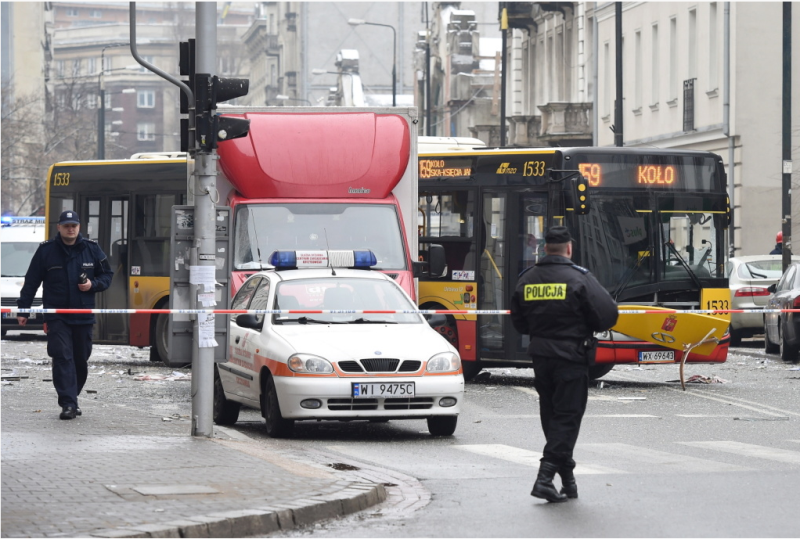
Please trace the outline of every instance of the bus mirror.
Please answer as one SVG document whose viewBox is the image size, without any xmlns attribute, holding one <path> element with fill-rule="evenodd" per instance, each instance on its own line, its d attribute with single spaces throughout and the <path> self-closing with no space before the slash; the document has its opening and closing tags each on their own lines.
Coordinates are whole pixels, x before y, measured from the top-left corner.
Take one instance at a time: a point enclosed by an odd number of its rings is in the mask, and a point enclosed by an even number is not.
<svg viewBox="0 0 800 539">
<path fill-rule="evenodd" d="M 589 213 L 590 207 L 588 188 L 589 187 L 588 180 L 583 175 L 579 175 L 571 179 L 571 190 L 573 206 L 574 211 L 579 215 L 585 215 Z"/>
<path fill-rule="evenodd" d="M 446 266 L 445 251 L 443 246 L 438 244 L 430 244 L 429 251 L 429 270 L 430 276 L 436 278 L 441 277 L 445 274 Z"/>
</svg>

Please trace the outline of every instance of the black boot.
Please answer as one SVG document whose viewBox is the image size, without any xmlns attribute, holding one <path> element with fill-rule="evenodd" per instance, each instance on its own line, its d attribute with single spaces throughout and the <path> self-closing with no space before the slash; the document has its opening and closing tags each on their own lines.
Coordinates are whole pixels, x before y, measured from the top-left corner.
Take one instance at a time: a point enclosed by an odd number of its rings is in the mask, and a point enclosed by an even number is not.
<svg viewBox="0 0 800 539">
<path fill-rule="evenodd" d="M 559 468 L 557 464 L 545 461 L 541 461 L 537 478 L 532 490 L 531 495 L 538 498 L 545 499 L 549 502 L 554 502 L 554 503 L 567 501 L 567 496 L 558 492 L 553 483 L 553 479 Z"/>
<path fill-rule="evenodd" d="M 558 472 L 561 478 L 562 484 L 561 494 L 565 494 L 567 498 L 573 499 L 578 498 L 577 484 L 573 472 L 573 467 L 562 466 Z"/>
</svg>

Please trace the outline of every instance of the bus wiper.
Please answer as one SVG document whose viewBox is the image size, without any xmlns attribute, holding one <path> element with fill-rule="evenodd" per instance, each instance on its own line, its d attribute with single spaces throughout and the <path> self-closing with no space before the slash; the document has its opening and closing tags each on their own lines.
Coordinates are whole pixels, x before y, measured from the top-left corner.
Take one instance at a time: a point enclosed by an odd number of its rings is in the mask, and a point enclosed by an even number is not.
<svg viewBox="0 0 800 539">
<path fill-rule="evenodd" d="M 617 301 L 620 294 L 626 288 L 628 284 L 641 266 L 646 256 L 639 255 L 634 263 L 629 269 L 624 279 L 617 287 L 612 295 L 615 301 Z M 648 252 L 652 252 L 652 248 Z"/>
<path fill-rule="evenodd" d="M 677 258 L 677 259 L 687 272 L 696 286 L 699 291 L 702 291 L 702 284 L 696 274 L 680 254 L 674 246 L 672 240 L 667 240 L 665 244 L 672 252 Z"/>
<path fill-rule="evenodd" d="M 363 318 L 359 318 L 354 320 L 348 323 L 365 324 L 398 324 L 394 321 L 384 320 L 370 320 Z"/>
</svg>

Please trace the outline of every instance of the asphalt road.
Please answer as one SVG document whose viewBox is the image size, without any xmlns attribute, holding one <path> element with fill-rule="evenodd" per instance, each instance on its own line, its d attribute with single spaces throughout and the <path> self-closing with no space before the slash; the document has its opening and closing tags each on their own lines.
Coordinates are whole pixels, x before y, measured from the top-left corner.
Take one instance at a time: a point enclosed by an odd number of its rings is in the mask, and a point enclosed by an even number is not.
<svg viewBox="0 0 800 539">
<path fill-rule="evenodd" d="M 386 483 L 390 498 L 382 504 L 347 518 L 272 536 L 297 537 L 540 537 L 594 536 L 711 537 L 797 537 L 798 529 L 795 503 L 800 482 L 800 367 L 763 353 L 761 341 L 748 341 L 733 351 L 726 365 L 688 365 L 686 378 L 696 375 L 717 383 L 692 383 L 681 391 L 677 365 L 618 367 L 590 390 L 590 403 L 576 451 L 579 500 L 551 505 L 529 496 L 543 443 L 531 370 L 492 369 L 478 381 L 467 384 L 466 402 L 454 437 L 430 438 L 424 421 L 325 423 L 298 423 L 293 440 L 268 439 L 258 412 L 244 411 L 238 423 L 227 431 L 249 438 L 255 446 L 300 460 L 330 466 L 345 476 Z M 184 421 L 190 407 L 187 381 L 136 380 L 137 375 L 169 375 L 173 370 L 147 362 L 147 349 L 97 346 L 89 385 L 99 392 L 91 395 L 157 411 L 173 421 Z M 48 365 L 37 363 L 44 341 L 31 342 L 11 335 L 3 341 L 3 375 L 46 372 Z"/>
</svg>

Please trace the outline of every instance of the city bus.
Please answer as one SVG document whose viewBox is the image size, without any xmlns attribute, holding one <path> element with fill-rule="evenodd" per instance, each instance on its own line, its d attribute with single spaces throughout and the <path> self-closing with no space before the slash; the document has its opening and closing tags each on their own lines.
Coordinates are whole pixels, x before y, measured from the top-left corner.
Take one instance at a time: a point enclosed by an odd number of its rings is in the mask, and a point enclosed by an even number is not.
<svg viewBox="0 0 800 539">
<path fill-rule="evenodd" d="M 96 296 L 96 309 L 155 309 L 168 308 L 170 286 L 169 265 L 172 206 L 187 204 L 187 160 L 184 154 L 160 154 L 137 154 L 126 160 L 60 162 L 50 167 L 47 181 L 46 214 L 47 238 L 52 239 L 57 234 L 56 225 L 61 211 L 74 210 L 81 218 L 81 235 L 97 242 L 107 256 L 114 275 L 109 289 Z M 142 347 L 151 346 L 150 359 L 156 361 L 166 357 L 166 338 L 156 339 L 156 335 L 165 335 L 169 315 L 131 314 L 98 314 L 93 337 L 95 343 L 129 345 Z"/>
<path fill-rule="evenodd" d="M 729 309 L 730 295 L 724 269 L 728 254 L 728 229 L 731 221 L 726 176 L 720 156 L 708 152 L 623 148 L 489 148 L 458 144 L 428 144 L 420 138 L 419 173 L 419 244 L 421 261 L 434 249 L 444 249 L 447 267 L 441 276 L 422 275 L 419 284 L 419 306 L 424 309 L 507 311 L 519 275 L 543 256 L 544 233 L 550 226 L 567 225 L 574 239 L 573 262 L 590 270 L 620 304 L 671 309 Z M 508 315 L 448 314 L 446 324 L 437 328 L 460 352 L 467 380 L 486 367 L 531 367 L 526 351 L 529 338 L 516 332 Z M 641 319 L 640 328 L 599 334 L 596 362 L 590 373 L 593 379 L 605 375 L 616 364 L 676 363 L 682 360 L 682 351 L 658 345 L 659 331 L 645 328 L 645 317 L 620 316 L 629 326 Z M 725 362 L 730 339 L 725 328 L 716 343 L 707 345 L 704 354 L 689 353 L 686 362 Z M 574 210 L 578 184 L 588 186 L 587 208 Z M 681 313 L 664 323 L 686 329 L 693 321 L 680 323 Z"/>
</svg>

